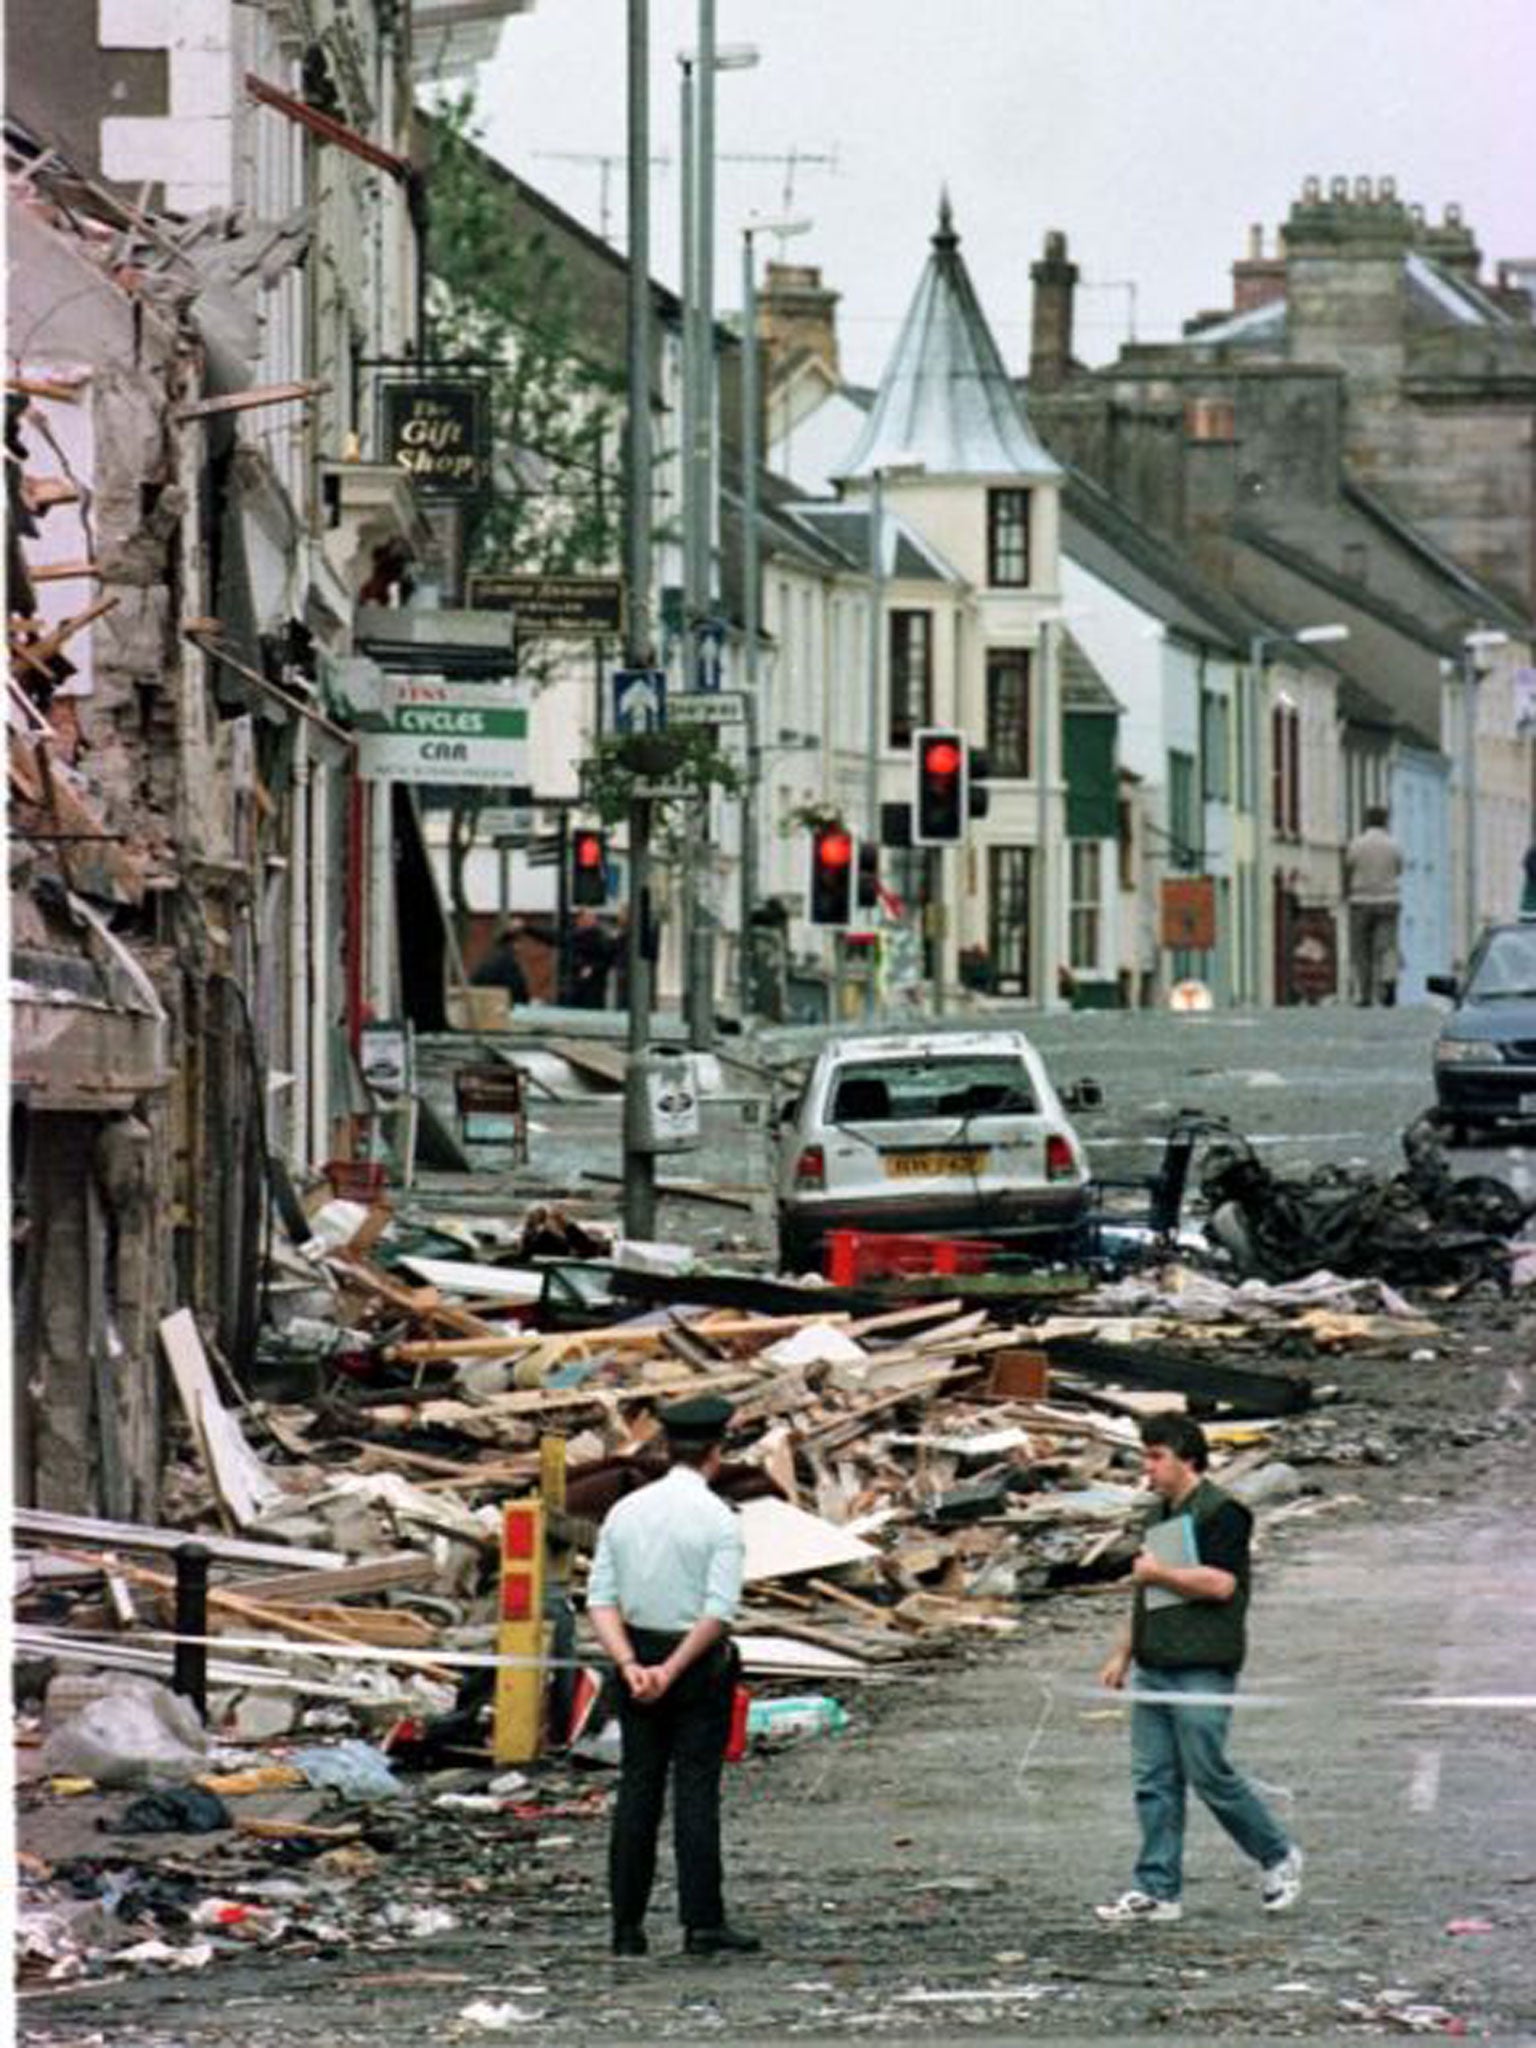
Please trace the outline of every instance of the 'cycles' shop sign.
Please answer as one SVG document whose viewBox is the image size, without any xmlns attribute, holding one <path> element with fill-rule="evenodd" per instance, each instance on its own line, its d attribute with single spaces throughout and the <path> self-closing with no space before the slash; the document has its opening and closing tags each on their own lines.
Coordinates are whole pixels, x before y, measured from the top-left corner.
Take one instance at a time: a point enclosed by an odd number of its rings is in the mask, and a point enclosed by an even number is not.
<svg viewBox="0 0 1536 2048">
<path fill-rule="evenodd" d="M 417 491 L 427 497 L 466 499 L 477 497 L 489 487 L 491 450 L 486 388 L 479 382 L 434 380 L 383 382 L 379 389 L 381 460 L 408 473 Z"/>
</svg>

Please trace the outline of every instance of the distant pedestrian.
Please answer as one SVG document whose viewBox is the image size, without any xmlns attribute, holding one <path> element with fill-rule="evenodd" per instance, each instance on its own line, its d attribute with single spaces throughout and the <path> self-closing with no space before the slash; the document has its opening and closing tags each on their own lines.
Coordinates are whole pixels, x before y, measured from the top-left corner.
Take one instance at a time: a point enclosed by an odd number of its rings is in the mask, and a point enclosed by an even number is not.
<svg viewBox="0 0 1536 2048">
<path fill-rule="evenodd" d="M 1131 1888 L 1096 1913 L 1107 1924 L 1172 1922 L 1182 1918 L 1183 1849 L 1188 1791 L 1193 1789 L 1242 1851 L 1262 1868 L 1262 1906 L 1276 1912 L 1293 1906 L 1301 1893 L 1302 1854 L 1225 1753 L 1233 1697 L 1246 1648 L 1245 1620 L 1249 1596 L 1251 1512 L 1205 1478 L 1209 1450 L 1203 1430 L 1185 1415 L 1152 1416 L 1141 1427 L 1144 1478 L 1161 1506 L 1134 1564 L 1135 1592 L 1131 1624 L 1100 1673 L 1102 1684 L 1118 1691 L 1132 1678 L 1131 1768 L 1142 1841 Z"/>
<path fill-rule="evenodd" d="M 470 975 L 471 986 L 505 988 L 513 1005 L 526 1004 L 529 999 L 529 986 L 517 952 L 517 942 L 523 931 L 519 921 L 513 920 L 505 924 L 498 933 L 490 950 Z"/>
<path fill-rule="evenodd" d="M 730 1924 L 725 1918 L 720 1841 L 720 1788 L 739 1662 L 729 1633 L 741 1592 L 744 1546 L 735 1514 L 710 1486 L 718 1474 L 731 1404 L 716 1396 L 702 1396 L 660 1411 L 672 1467 L 665 1477 L 620 1500 L 603 1522 L 588 1587 L 587 1612 L 620 1677 L 621 1779 L 612 1822 L 609 1869 L 615 1955 L 640 1956 L 648 1952 L 644 1924 L 653 1884 L 660 1822 L 671 1776 L 679 1910 L 688 1954 L 757 1951 L 760 1941 Z"/>
<path fill-rule="evenodd" d="M 1349 909 L 1351 958 L 1356 1000 L 1360 1006 L 1392 1005 L 1396 999 L 1403 854 L 1388 830 L 1388 811 L 1380 806 L 1365 811 L 1365 828 L 1350 841 L 1345 853 L 1346 896 Z"/>
<path fill-rule="evenodd" d="M 1536 841 L 1532 841 L 1523 858 L 1523 886 L 1518 915 L 1523 919 L 1536 919 Z"/>
<path fill-rule="evenodd" d="M 618 955 L 617 940 L 590 909 L 577 912 L 570 940 L 570 974 L 572 1002 L 576 1007 L 602 1009 L 607 1007 L 609 977 Z"/>
</svg>

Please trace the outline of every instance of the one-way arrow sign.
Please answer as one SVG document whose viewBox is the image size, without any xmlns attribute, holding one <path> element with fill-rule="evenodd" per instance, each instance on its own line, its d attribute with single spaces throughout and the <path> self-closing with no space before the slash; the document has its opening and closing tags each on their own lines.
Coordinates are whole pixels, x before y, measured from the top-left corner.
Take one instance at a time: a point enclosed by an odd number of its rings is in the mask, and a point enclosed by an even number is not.
<svg viewBox="0 0 1536 2048">
<path fill-rule="evenodd" d="M 613 671 L 614 731 L 627 735 L 659 732 L 666 726 L 666 676 L 664 671 L 651 669 Z"/>
</svg>

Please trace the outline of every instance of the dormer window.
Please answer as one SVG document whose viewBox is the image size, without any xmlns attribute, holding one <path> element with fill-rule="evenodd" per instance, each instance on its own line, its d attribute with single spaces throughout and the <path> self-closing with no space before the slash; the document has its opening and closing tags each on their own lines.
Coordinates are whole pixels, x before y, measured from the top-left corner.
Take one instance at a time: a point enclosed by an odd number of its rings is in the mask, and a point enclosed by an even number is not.
<svg viewBox="0 0 1536 2048">
<path fill-rule="evenodd" d="M 1026 488 L 999 488 L 988 491 L 988 584 L 994 587 L 1024 588 L 1029 584 L 1029 516 L 1030 494 Z"/>
</svg>

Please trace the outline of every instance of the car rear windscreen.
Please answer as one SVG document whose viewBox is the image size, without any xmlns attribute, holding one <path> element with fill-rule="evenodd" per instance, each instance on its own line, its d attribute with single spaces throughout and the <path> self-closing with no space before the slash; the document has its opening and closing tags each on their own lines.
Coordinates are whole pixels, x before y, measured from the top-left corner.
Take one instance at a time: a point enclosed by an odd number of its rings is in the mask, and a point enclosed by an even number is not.
<svg viewBox="0 0 1536 2048">
<path fill-rule="evenodd" d="M 828 1115 L 832 1123 L 872 1122 L 1035 1113 L 1037 1105 L 1027 1069 L 1017 1056 L 978 1055 L 927 1060 L 884 1060 L 842 1065 L 834 1077 Z"/>
</svg>

